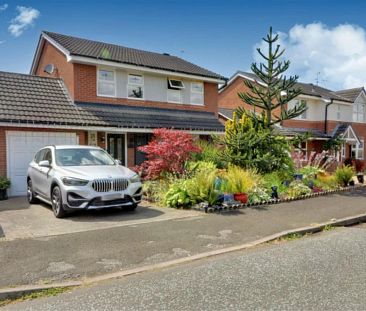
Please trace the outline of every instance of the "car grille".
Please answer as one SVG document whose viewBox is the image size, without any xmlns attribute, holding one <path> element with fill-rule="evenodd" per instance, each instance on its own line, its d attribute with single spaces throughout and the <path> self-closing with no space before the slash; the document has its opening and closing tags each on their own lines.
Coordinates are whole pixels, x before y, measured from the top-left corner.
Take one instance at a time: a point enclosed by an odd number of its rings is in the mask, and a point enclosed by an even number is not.
<svg viewBox="0 0 366 311">
<path fill-rule="evenodd" d="M 101 200 L 101 198 L 96 198 L 92 200 L 89 204 L 91 206 L 99 207 L 102 206 L 113 206 L 120 205 L 128 203 L 133 203 L 133 202 L 129 196 L 127 196 L 124 198 L 118 199 L 106 201 Z"/>
<path fill-rule="evenodd" d="M 98 192 L 120 191 L 127 189 L 129 183 L 127 179 L 123 178 L 118 178 L 120 179 L 101 179 L 95 180 L 92 182 L 92 186 L 95 191 Z"/>
</svg>

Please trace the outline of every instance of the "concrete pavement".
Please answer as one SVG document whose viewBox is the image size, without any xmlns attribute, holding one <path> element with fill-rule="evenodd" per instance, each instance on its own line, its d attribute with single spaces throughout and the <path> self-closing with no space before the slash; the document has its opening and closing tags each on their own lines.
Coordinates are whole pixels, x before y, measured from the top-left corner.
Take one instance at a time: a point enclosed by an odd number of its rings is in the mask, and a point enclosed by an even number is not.
<svg viewBox="0 0 366 311">
<path fill-rule="evenodd" d="M 245 243 L 285 230 L 301 227 L 338 218 L 360 214 L 366 212 L 365 199 L 366 195 L 364 190 L 358 190 L 353 193 L 344 193 L 323 197 L 253 209 L 247 209 L 221 215 L 205 215 L 194 217 L 157 222 L 134 224 L 127 226 L 53 236 L 7 241 L 0 241 L 0 262 L 5 263 L 0 266 L 0 287 L 28 284 L 38 284 L 71 280 L 79 280 L 85 277 L 97 276 L 104 274 L 190 256 L 211 250 L 223 248 Z"/>
<path fill-rule="evenodd" d="M 257 310 L 364 310 L 366 305 L 366 263 L 364 259 L 366 254 L 366 230 L 362 228 L 341 228 L 293 241 L 265 245 L 243 252 L 233 253 L 211 259 L 180 266 L 103 283 L 92 287 L 82 288 L 57 296 L 7 306 L 3 310 L 31 310 L 35 311 L 50 310 L 76 311 L 83 310 Z"/>
</svg>

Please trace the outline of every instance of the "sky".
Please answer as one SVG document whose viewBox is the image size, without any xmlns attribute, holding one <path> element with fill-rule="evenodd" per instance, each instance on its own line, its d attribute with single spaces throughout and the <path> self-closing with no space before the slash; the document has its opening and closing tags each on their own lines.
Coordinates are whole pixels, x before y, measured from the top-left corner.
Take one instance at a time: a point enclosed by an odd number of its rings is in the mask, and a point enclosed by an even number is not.
<svg viewBox="0 0 366 311">
<path fill-rule="evenodd" d="M 284 56 L 292 62 L 288 74 L 297 74 L 303 82 L 313 83 L 334 90 L 362 86 L 366 86 L 366 1 L 360 0 L 334 1 L 328 0 L 257 0 L 253 1 L 239 0 L 123 0 L 119 1 L 113 0 L 96 1 L 90 0 L 31 0 L 27 1 L 15 0 L 0 0 L 0 70 L 25 73 L 29 73 L 30 67 L 41 31 L 46 30 L 151 51 L 175 55 L 228 77 L 232 75 L 238 70 L 250 71 L 250 66 L 253 61 L 261 61 L 255 51 L 256 47 L 264 47 L 260 40 L 267 33 L 270 26 L 280 35 L 279 43 L 286 49 Z"/>
</svg>

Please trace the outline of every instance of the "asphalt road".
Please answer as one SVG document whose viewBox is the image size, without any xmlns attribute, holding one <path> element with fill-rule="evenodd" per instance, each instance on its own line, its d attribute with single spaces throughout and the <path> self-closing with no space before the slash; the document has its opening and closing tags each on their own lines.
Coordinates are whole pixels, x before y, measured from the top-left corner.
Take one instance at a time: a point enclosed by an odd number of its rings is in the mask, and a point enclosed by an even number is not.
<svg viewBox="0 0 366 311">
<path fill-rule="evenodd" d="M 366 190 L 358 190 L 351 193 L 344 193 L 287 203 L 245 209 L 220 215 L 205 215 L 181 219 L 175 219 L 157 222 L 150 222 L 112 228 L 52 236 L 11 240 L 0 239 L 0 287 L 5 287 L 18 285 L 56 282 L 80 279 L 148 265 L 191 256 L 197 254 L 254 241 L 263 237 L 286 230 L 302 227 L 334 219 L 365 213 L 366 209 L 365 201 L 366 195 Z M 101 215 L 91 219 L 86 216 L 85 221 L 96 223 L 110 217 Z M 80 216 L 76 218 L 69 217 L 65 226 L 70 222 L 82 222 L 84 217 Z M 174 211 L 184 214 L 186 211 Z M 136 211 L 136 218 L 141 212 Z"/>
<path fill-rule="evenodd" d="M 366 304 L 366 232 L 365 227 L 337 229 L 301 239 L 273 244 L 268 244 L 248 251 L 233 253 L 218 257 L 172 268 L 166 270 L 137 275 L 118 280 L 107 282 L 87 288 L 82 288 L 54 297 L 41 299 L 7 306 L 4 310 L 60 310 L 64 311 L 93 310 L 267 310 L 366 310 Z"/>
</svg>

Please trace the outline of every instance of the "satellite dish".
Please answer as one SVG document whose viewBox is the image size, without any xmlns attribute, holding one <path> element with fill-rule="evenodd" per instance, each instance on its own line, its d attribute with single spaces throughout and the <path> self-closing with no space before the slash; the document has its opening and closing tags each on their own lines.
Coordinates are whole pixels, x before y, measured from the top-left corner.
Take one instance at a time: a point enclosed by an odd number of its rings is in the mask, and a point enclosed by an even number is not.
<svg viewBox="0 0 366 311">
<path fill-rule="evenodd" d="M 44 73 L 45 72 L 49 74 L 52 74 L 54 72 L 55 68 L 56 67 L 52 64 L 47 64 L 44 69 Z"/>
</svg>

